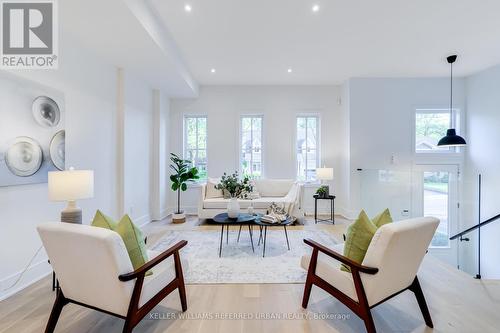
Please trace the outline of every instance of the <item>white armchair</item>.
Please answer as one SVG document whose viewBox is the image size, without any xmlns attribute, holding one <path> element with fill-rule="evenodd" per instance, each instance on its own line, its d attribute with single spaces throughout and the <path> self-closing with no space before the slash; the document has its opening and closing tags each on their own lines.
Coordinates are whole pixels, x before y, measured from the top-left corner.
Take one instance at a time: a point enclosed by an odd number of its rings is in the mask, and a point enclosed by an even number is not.
<svg viewBox="0 0 500 333">
<path fill-rule="evenodd" d="M 182 312 L 187 310 L 186 293 L 179 250 L 186 245 L 188 241 L 181 241 L 162 253 L 148 251 L 150 261 L 134 271 L 124 243 L 120 236 L 114 231 L 96 227 L 57 222 L 42 224 L 37 228 L 53 268 L 57 275 L 60 286 L 45 332 L 53 332 L 63 307 L 70 302 L 125 319 L 123 332 L 131 332 L 144 316 L 148 314 L 162 299 L 176 289 L 179 290 Z M 148 271 L 153 271 L 152 275 L 145 276 Z"/>
<path fill-rule="evenodd" d="M 365 321 L 366 328 L 368 333 L 376 332 L 371 312 L 372 308 L 408 289 L 414 293 L 427 326 L 433 327 L 432 320 L 421 288 L 417 276 L 417 272 L 440 220 L 430 218 L 418 218 L 386 224 L 378 229 L 370 244 L 365 257 L 361 265 L 343 256 L 343 244 L 338 245 L 331 249 L 305 238 L 304 242 L 313 248 L 312 254 L 303 256 L 301 266 L 308 271 L 302 303 L 303 308 L 307 308 L 312 286 L 315 285 L 325 290 L 344 304 Z M 341 263 L 349 267 L 351 272 L 340 271 Z"/>
</svg>

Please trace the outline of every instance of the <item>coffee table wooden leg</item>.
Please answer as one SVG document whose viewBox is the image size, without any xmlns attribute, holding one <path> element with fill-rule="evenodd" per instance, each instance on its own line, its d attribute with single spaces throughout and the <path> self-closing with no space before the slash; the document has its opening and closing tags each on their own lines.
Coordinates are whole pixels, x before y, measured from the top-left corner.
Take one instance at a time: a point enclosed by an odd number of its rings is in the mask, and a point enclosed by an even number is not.
<svg viewBox="0 0 500 333">
<path fill-rule="evenodd" d="M 219 253 L 219 257 L 221 257 L 222 247 L 223 240 L 224 228 L 224 224 L 222 224 L 221 227 L 221 235 L 220 240 Z"/>
<path fill-rule="evenodd" d="M 240 238 L 241 231 L 242 229 L 242 225 L 240 225 L 237 239 L 237 242 L 239 242 Z"/>
<path fill-rule="evenodd" d="M 226 242 L 228 245 L 229 230 L 229 224 L 226 228 Z"/>
</svg>

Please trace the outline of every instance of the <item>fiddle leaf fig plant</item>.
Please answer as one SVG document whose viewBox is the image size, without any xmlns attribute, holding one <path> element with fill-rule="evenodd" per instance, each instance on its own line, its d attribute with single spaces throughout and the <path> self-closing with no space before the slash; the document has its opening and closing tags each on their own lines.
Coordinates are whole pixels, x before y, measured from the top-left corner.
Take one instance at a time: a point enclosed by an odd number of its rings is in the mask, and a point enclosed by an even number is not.
<svg viewBox="0 0 500 333">
<path fill-rule="evenodd" d="M 171 183 L 171 188 L 174 192 L 177 191 L 177 209 L 176 214 L 181 214 L 182 212 L 180 208 L 180 197 L 181 191 L 187 191 L 187 184 L 197 179 L 199 179 L 198 170 L 197 168 L 192 166 L 192 162 L 181 158 L 172 152 L 170 159 L 172 163 L 170 166 L 173 172 L 170 176 Z"/>
</svg>

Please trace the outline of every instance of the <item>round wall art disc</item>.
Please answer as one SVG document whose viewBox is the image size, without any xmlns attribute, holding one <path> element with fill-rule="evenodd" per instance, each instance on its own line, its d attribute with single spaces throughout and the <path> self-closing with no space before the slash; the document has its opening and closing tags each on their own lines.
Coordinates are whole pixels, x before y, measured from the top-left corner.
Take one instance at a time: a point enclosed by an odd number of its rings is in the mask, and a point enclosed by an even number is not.
<svg viewBox="0 0 500 333">
<path fill-rule="evenodd" d="M 5 154 L 5 161 L 8 168 L 15 176 L 26 177 L 33 175 L 40 169 L 43 159 L 43 154 L 40 146 L 34 139 L 27 137 L 17 137 L 14 141 L 12 145 L 8 148 Z"/>
<path fill-rule="evenodd" d="M 65 131 L 61 130 L 55 134 L 51 140 L 49 149 L 50 153 L 50 157 L 52 162 L 57 169 L 61 170 L 65 170 Z"/>
<path fill-rule="evenodd" d="M 57 126 L 60 120 L 60 110 L 56 102 L 52 99 L 46 96 L 38 96 L 33 102 L 32 107 L 32 111 L 34 118 L 38 124 L 44 127 L 53 127 Z"/>
</svg>

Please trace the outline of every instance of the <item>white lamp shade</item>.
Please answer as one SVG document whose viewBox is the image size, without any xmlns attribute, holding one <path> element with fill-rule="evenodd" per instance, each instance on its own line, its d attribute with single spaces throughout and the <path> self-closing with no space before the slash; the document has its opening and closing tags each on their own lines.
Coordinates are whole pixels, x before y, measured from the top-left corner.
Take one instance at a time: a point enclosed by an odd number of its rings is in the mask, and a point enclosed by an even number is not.
<svg viewBox="0 0 500 333">
<path fill-rule="evenodd" d="M 91 170 L 69 170 L 65 171 L 54 171 L 48 173 L 48 179 L 49 199 L 52 201 L 73 201 L 79 199 L 91 198 L 94 194 L 94 172 Z"/>
<path fill-rule="evenodd" d="M 318 180 L 332 180 L 334 179 L 333 168 L 327 168 L 323 167 L 325 168 L 317 168 L 316 171 L 316 176 Z"/>
</svg>

